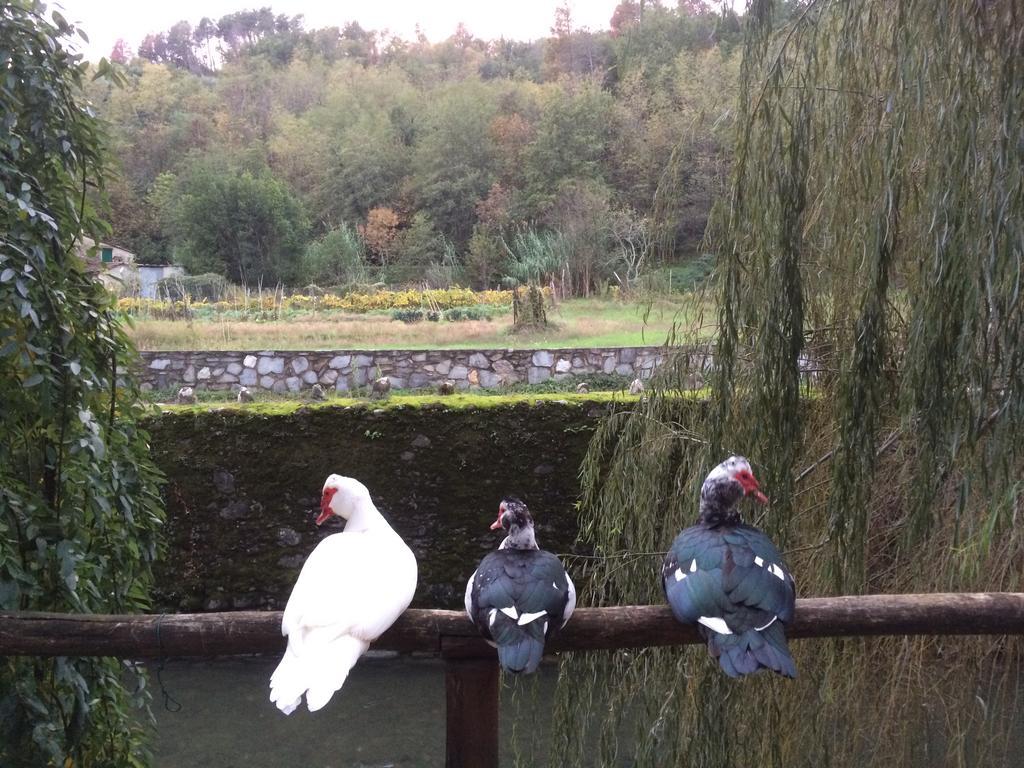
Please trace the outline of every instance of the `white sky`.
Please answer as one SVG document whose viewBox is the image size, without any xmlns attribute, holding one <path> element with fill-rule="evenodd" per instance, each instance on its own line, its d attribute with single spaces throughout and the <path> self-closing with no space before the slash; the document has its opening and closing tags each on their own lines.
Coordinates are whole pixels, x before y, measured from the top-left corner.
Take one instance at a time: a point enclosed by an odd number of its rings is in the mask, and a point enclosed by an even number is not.
<svg viewBox="0 0 1024 768">
<path fill-rule="evenodd" d="M 417 23 L 431 42 L 443 40 L 452 34 L 460 21 L 476 36 L 485 39 L 505 38 L 531 40 L 549 35 L 556 9 L 563 0 L 343 0 L 177 0 L 170 2 L 155 0 L 51 0 L 49 10 L 60 9 L 69 22 L 79 24 L 91 41 L 81 49 L 91 61 L 108 55 L 117 39 L 124 38 L 134 51 L 146 34 L 165 31 L 178 21 L 187 19 L 194 27 L 204 15 L 216 20 L 226 14 L 241 10 L 270 6 L 275 14 L 303 15 L 306 29 L 343 25 L 353 19 L 366 29 L 387 30 L 404 38 L 413 39 Z M 571 0 L 573 28 L 606 29 L 618 0 Z"/>
</svg>

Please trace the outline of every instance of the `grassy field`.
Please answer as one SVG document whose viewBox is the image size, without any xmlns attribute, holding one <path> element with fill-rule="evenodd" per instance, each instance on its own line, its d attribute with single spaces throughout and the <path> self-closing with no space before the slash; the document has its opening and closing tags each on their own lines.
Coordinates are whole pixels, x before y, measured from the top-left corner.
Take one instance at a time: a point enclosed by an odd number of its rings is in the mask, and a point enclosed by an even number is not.
<svg viewBox="0 0 1024 768">
<path fill-rule="evenodd" d="M 406 323 L 392 319 L 388 313 L 347 314 L 339 312 L 308 314 L 296 319 L 275 321 L 134 319 L 131 335 L 140 350 L 222 349 L 226 350 L 281 349 L 531 348 L 651 345 L 662 344 L 674 326 L 689 331 L 708 327 L 714 315 L 693 300 L 683 298 L 678 301 L 661 300 L 645 303 L 600 299 L 577 299 L 562 302 L 548 310 L 549 328 L 528 333 L 512 333 L 512 314 L 500 315 L 489 321 L 429 322 Z"/>
</svg>

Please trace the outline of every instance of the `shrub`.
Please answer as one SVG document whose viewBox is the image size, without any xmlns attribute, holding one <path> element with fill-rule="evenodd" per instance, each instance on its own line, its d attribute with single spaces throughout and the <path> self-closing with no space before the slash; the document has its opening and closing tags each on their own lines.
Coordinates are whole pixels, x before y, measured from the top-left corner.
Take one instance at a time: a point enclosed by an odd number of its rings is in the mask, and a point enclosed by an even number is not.
<svg viewBox="0 0 1024 768">
<path fill-rule="evenodd" d="M 392 319 L 401 321 L 407 323 L 414 323 L 423 320 L 424 316 L 424 311 L 421 309 L 394 309 L 391 313 Z"/>
<path fill-rule="evenodd" d="M 201 300 L 218 301 L 226 296 L 228 289 L 228 282 L 222 275 L 211 273 L 195 275 L 182 275 L 165 278 L 157 282 L 157 288 L 159 295 L 171 301 L 192 300 Z"/>
<path fill-rule="evenodd" d="M 274 293 L 231 300 L 209 300 L 202 298 L 185 301 L 160 301 L 147 299 L 125 298 L 117 303 L 121 311 L 132 314 L 148 314 L 156 316 L 170 316 L 190 310 L 214 313 L 241 312 L 249 315 L 280 311 L 333 311 L 366 312 L 378 310 L 427 310 L 436 313 L 439 320 L 444 311 L 454 308 L 471 309 L 467 319 L 489 319 L 491 312 L 507 310 L 512 304 L 512 291 L 493 290 L 476 292 L 466 288 L 453 287 L 448 289 L 389 291 L 340 295 L 329 293 L 319 296 L 302 293 L 283 298 Z M 545 297 L 550 293 L 546 289 L 541 292 Z"/>
</svg>

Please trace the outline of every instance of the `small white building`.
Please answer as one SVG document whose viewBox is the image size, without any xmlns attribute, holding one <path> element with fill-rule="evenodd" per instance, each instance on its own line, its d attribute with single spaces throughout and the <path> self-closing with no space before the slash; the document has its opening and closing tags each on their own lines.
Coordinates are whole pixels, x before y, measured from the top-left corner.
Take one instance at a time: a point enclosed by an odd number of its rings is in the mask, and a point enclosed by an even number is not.
<svg viewBox="0 0 1024 768">
<path fill-rule="evenodd" d="M 111 291 L 121 296 L 136 296 L 153 299 L 159 298 L 157 288 L 158 281 L 168 277 L 185 275 L 182 267 L 171 265 L 154 265 L 138 264 L 134 254 L 116 246 L 106 243 L 96 244 L 91 238 L 82 237 L 79 254 L 86 262 L 87 270 L 97 275 L 98 279 Z"/>
<path fill-rule="evenodd" d="M 137 269 L 139 295 L 143 298 L 155 299 L 161 298 L 158 293 L 158 284 L 160 280 L 171 277 L 176 277 L 185 275 L 183 267 L 172 265 L 148 265 L 138 264 Z"/>
</svg>

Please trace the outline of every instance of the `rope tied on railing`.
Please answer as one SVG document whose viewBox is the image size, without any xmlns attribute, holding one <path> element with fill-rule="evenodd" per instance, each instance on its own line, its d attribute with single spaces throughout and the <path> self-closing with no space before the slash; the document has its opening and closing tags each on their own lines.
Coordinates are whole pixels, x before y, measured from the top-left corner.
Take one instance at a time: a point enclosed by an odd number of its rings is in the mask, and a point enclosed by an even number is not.
<svg viewBox="0 0 1024 768">
<path fill-rule="evenodd" d="M 155 670 L 157 682 L 163 699 L 163 703 L 165 710 L 172 713 L 176 713 L 181 711 L 184 706 L 174 698 L 167 689 L 162 677 L 165 666 L 166 656 L 164 652 L 161 632 L 161 628 L 165 615 L 162 614 L 157 616 L 155 626 L 156 639 L 158 648 L 158 662 Z"/>
</svg>

